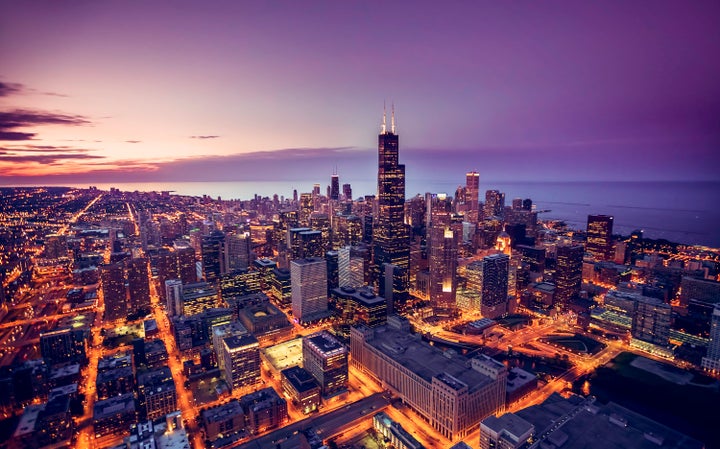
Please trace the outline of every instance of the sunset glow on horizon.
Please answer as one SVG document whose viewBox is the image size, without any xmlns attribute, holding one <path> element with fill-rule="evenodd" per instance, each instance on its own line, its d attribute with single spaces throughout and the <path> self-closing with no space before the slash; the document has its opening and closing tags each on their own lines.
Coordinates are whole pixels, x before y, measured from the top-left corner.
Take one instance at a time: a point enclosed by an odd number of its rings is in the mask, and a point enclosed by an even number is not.
<svg viewBox="0 0 720 449">
<path fill-rule="evenodd" d="M 620 165 L 638 179 L 719 180 L 720 59 L 719 3 L 711 2 L 520 3 L 511 6 L 488 2 L 450 5 L 423 1 L 410 8 L 400 3 L 266 2 L 37 2 L 3 2 L 0 12 L 0 184 L 77 181 L 238 180 L 290 175 L 301 168 L 310 176 L 355 170 L 372 172 L 372 155 L 384 101 L 397 107 L 398 128 L 408 167 L 421 175 L 443 171 L 455 174 L 476 168 L 485 176 L 530 179 L 624 179 Z"/>
</svg>

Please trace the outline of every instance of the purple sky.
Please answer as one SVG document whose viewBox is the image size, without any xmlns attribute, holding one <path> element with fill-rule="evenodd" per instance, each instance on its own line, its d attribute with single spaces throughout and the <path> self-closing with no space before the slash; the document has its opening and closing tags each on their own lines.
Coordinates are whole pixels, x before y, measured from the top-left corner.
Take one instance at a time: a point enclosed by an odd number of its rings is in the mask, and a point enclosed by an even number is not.
<svg viewBox="0 0 720 449">
<path fill-rule="evenodd" d="M 655 180 L 720 179 L 720 1 L 409 2 L 119 1 L 45 1 L 0 3 L 0 184 L 58 182 L 326 179 L 335 167 L 344 179 L 374 178 L 375 150 L 383 101 L 395 102 L 403 161 L 410 175 L 461 180 L 466 170 L 478 170 L 483 180 Z"/>
</svg>

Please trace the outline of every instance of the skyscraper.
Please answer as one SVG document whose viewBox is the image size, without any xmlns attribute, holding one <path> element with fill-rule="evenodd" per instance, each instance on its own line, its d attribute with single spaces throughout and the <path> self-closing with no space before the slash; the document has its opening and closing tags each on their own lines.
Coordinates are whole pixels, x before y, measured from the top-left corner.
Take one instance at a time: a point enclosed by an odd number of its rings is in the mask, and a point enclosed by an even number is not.
<svg viewBox="0 0 720 449">
<path fill-rule="evenodd" d="M 502 217 L 504 212 L 505 202 L 505 194 L 497 190 L 486 190 L 486 199 L 484 207 L 484 213 L 485 217 Z"/>
<path fill-rule="evenodd" d="M 387 298 L 391 296 L 396 307 L 401 310 L 408 297 L 408 274 L 410 254 L 409 237 L 404 220 L 405 184 L 405 166 L 399 163 L 399 139 L 395 131 L 394 108 L 391 118 L 391 129 L 387 132 L 384 112 L 378 148 L 378 210 L 377 219 L 373 231 L 373 258 L 376 282 L 379 286 L 380 296 Z M 381 281 L 385 263 L 394 265 L 396 274 L 393 284 L 393 292 L 385 292 L 387 283 Z"/>
<path fill-rule="evenodd" d="M 720 372 L 720 304 L 715 304 L 711 319 L 710 340 L 707 351 L 706 357 L 702 358 L 701 367 L 715 373 Z"/>
<path fill-rule="evenodd" d="M 215 230 L 209 235 L 202 237 L 202 265 L 203 275 L 208 283 L 216 283 L 219 279 L 220 275 L 225 271 L 224 256 L 223 258 L 225 235 L 221 230 Z"/>
<path fill-rule="evenodd" d="M 508 289 L 509 267 L 510 257 L 505 254 L 494 254 L 483 258 L 483 260 L 470 263 L 467 267 L 468 287 L 476 291 L 480 292 L 480 312 L 485 317 L 493 319 L 500 317 L 508 312 Z"/>
<path fill-rule="evenodd" d="M 575 296 L 579 294 L 582 282 L 582 273 L 584 249 L 581 245 L 561 245 L 557 247 L 557 260 L 555 276 L 555 300 L 565 306 Z"/>
<path fill-rule="evenodd" d="M 150 302 L 149 279 L 148 260 L 143 257 L 130 260 L 127 264 L 127 276 L 129 296 L 129 309 L 134 312 L 146 308 L 149 312 Z"/>
<path fill-rule="evenodd" d="M 613 250 L 612 234 L 614 217 L 605 215 L 588 215 L 587 228 L 587 232 L 586 251 L 598 260 L 612 260 L 614 255 Z"/>
<path fill-rule="evenodd" d="M 458 248 L 458 242 L 461 235 L 461 229 L 453 229 L 451 218 L 452 204 L 445 194 L 439 194 L 432 198 L 431 225 L 428 231 L 429 254 L 430 300 L 435 314 L 441 316 L 452 316 L 456 308 L 456 279 Z"/>
<path fill-rule="evenodd" d="M 337 173 L 333 173 L 331 176 L 330 197 L 330 200 L 335 202 L 339 201 L 339 194 L 340 190 L 339 181 L 339 177 Z"/>
<path fill-rule="evenodd" d="M 478 216 L 479 206 L 479 173 L 473 171 L 466 174 L 465 200 L 467 213 L 466 216 L 466 221 L 473 223 L 477 223 L 479 218 Z"/>
<path fill-rule="evenodd" d="M 322 397 L 328 398 L 347 390 L 348 374 L 348 349 L 327 331 L 323 331 L 304 337 L 302 350 L 303 354 L 303 368 L 312 374 L 320 385 Z"/>
<path fill-rule="evenodd" d="M 112 264 L 101 267 L 101 285 L 105 307 L 105 320 L 111 321 L 127 317 L 127 298 L 124 274 L 124 270 L 122 262 L 117 262 Z"/>
<path fill-rule="evenodd" d="M 292 299 L 292 312 L 294 317 L 301 322 L 309 322 L 326 316 L 328 311 L 327 278 L 327 268 L 326 261 L 321 258 L 311 258 L 295 260 L 290 263 Z"/>
</svg>

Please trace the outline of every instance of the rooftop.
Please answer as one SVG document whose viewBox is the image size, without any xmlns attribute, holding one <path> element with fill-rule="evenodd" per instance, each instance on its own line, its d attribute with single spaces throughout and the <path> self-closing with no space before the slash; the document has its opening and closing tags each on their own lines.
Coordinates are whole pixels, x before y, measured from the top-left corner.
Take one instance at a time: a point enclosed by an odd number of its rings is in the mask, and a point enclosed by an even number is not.
<svg viewBox="0 0 720 449">
<path fill-rule="evenodd" d="M 422 378 L 427 382 L 432 382 L 432 378 L 444 373 L 468 386 L 471 392 L 472 391 L 494 381 L 491 378 L 471 368 L 468 359 L 461 355 L 444 351 L 423 341 L 420 335 L 397 329 L 389 325 L 385 325 L 375 328 L 374 338 L 369 339 L 368 343 L 375 348 Z"/>
<path fill-rule="evenodd" d="M 296 366 L 282 370 L 281 375 L 286 378 L 291 385 L 299 394 L 320 387 L 312 375 L 306 370 L 298 366 Z"/>
</svg>

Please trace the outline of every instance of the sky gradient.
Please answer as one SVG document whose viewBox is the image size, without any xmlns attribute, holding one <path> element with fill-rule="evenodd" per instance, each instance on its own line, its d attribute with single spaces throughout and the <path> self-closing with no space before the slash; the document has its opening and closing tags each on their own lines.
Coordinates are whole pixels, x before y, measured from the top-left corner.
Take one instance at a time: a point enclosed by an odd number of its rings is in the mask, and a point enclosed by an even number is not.
<svg viewBox="0 0 720 449">
<path fill-rule="evenodd" d="M 720 1 L 496 2 L 384 2 L 126 1 L 0 2 L 0 184 L 82 182 L 325 179 L 336 167 L 342 178 L 375 177 L 376 147 L 383 102 L 395 103 L 402 161 L 415 176 L 461 178 L 464 171 L 477 170 L 485 180 L 720 180 Z"/>
</svg>

